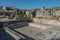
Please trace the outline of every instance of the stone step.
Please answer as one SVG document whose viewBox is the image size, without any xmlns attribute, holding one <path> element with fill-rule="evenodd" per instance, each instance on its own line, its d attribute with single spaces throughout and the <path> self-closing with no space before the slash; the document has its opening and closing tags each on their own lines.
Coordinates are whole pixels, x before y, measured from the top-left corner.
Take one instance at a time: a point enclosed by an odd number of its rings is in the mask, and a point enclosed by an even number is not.
<svg viewBox="0 0 60 40">
<path fill-rule="evenodd" d="M 6 32 L 10 34 L 14 39 L 18 40 L 22 38 L 24 38 L 24 37 L 17 33 L 10 29 L 6 27 L 5 28 Z"/>
</svg>

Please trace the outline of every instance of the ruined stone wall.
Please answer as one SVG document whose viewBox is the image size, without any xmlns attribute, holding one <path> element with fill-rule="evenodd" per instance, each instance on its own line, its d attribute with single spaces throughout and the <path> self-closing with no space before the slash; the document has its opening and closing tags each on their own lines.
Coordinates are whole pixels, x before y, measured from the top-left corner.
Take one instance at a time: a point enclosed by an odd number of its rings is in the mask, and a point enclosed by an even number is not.
<svg viewBox="0 0 60 40">
<path fill-rule="evenodd" d="M 40 17 L 41 15 L 40 14 L 40 10 L 37 10 L 36 13 L 36 17 Z"/>
<path fill-rule="evenodd" d="M 49 25 L 60 26 L 60 21 L 56 20 L 46 19 L 41 19 L 33 18 L 33 21 L 36 23 L 48 24 Z"/>
<path fill-rule="evenodd" d="M 32 14 L 30 10 L 26 10 L 28 11 L 24 11 L 26 12 L 27 18 L 32 17 Z"/>
<path fill-rule="evenodd" d="M 50 18 L 50 13 L 48 11 L 44 11 L 44 12 L 40 10 L 37 10 L 36 13 L 36 17 L 46 18 L 44 19 L 49 18 Z"/>
</svg>

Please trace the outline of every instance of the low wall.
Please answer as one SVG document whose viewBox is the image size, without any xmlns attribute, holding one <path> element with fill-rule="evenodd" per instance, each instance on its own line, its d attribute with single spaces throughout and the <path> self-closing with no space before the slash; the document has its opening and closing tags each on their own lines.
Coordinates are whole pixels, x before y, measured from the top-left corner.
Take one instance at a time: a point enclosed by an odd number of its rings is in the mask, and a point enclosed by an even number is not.
<svg viewBox="0 0 60 40">
<path fill-rule="evenodd" d="M 56 26 L 60 26 L 60 21 L 56 20 L 45 19 L 41 19 L 33 18 L 33 21 L 37 23 L 47 24 Z"/>
<path fill-rule="evenodd" d="M 8 28 L 10 28 L 14 29 L 24 27 L 28 26 L 28 23 L 26 22 L 19 22 L 21 23 L 16 23 L 8 25 Z"/>
<path fill-rule="evenodd" d="M 34 23 L 29 23 L 29 26 L 39 28 L 42 30 L 44 30 L 48 28 L 52 28 L 52 26 L 44 24 L 37 23 L 33 22 Z"/>
</svg>

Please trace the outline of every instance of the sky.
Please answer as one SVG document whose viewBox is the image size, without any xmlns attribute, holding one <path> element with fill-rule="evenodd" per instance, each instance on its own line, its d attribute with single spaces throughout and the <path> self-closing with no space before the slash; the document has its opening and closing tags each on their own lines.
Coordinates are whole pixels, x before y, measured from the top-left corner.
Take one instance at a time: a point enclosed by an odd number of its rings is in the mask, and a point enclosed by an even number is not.
<svg viewBox="0 0 60 40">
<path fill-rule="evenodd" d="M 23 9 L 31 9 L 38 8 L 42 8 L 44 5 L 46 8 L 55 7 L 60 7 L 60 0 L 0 0 L 0 6 L 4 6 L 7 7 L 5 6 L 9 7 L 13 7 Z"/>
</svg>

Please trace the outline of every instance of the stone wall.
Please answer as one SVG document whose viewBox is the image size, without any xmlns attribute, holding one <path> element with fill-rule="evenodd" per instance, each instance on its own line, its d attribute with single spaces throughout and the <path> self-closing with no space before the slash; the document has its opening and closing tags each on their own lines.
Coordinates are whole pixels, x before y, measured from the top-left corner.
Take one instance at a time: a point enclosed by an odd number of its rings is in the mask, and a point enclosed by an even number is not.
<svg viewBox="0 0 60 40">
<path fill-rule="evenodd" d="M 49 19 L 51 15 L 50 14 L 49 10 L 46 10 L 44 7 L 43 9 L 37 10 L 36 11 L 36 17 L 37 17 L 46 18 L 44 19 L 48 18 Z"/>
<path fill-rule="evenodd" d="M 51 25 L 56 26 L 60 26 L 60 21 L 56 20 L 45 19 L 41 19 L 33 18 L 33 21 L 37 23 L 39 23 Z"/>
<path fill-rule="evenodd" d="M 29 17 L 32 18 L 32 14 L 30 10 L 27 10 L 25 11 L 26 13 L 28 19 Z"/>
</svg>

